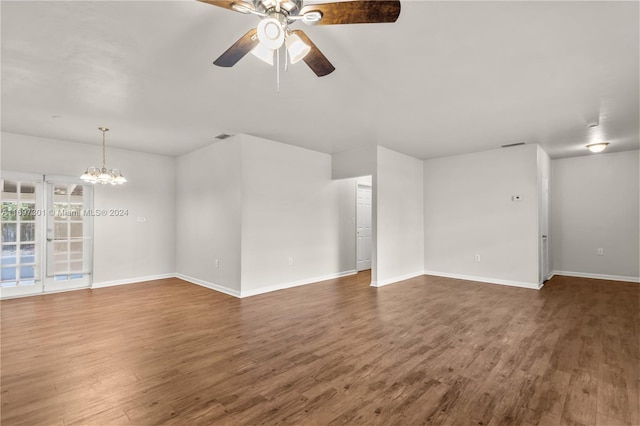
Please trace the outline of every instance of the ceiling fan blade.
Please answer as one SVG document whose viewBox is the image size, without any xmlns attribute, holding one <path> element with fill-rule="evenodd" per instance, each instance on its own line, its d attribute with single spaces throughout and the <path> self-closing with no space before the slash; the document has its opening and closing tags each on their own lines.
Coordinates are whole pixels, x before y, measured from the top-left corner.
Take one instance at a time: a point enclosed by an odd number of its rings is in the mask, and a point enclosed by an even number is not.
<svg viewBox="0 0 640 426">
<path fill-rule="evenodd" d="M 218 58 L 213 63 L 218 66 L 225 67 L 231 67 L 237 63 L 241 59 L 255 47 L 259 42 L 256 35 L 257 31 L 255 28 L 250 30 L 238 40 L 226 51 Z"/>
<path fill-rule="evenodd" d="M 302 30 L 294 30 L 292 32 L 299 36 L 305 43 L 311 47 L 311 49 L 307 55 L 303 59 L 306 63 L 318 77 L 321 77 L 329 74 L 335 70 L 335 68 Z"/>
<path fill-rule="evenodd" d="M 317 11 L 322 14 L 322 19 L 316 24 L 318 25 L 352 24 L 359 23 L 386 23 L 395 22 L 398 18 L 401 8 L 399 0 L 391 1 L 375 0 L 369 1 L 350 1 L 329 3 L 308 5 L 303 7 L 300 12 L 300 15 L 310 12 Z"/>
<path fill-rule="evenodd" d="M 244 13 L 246 12 L 242 12 L 242 8 L 250 9 L 251 10 L 255 10 L 253 3 L 241 0 L 197 0 L 199 1 L 230 10 Z M 237 10 L 232 6 L 236 4 Z"/>
</svg>

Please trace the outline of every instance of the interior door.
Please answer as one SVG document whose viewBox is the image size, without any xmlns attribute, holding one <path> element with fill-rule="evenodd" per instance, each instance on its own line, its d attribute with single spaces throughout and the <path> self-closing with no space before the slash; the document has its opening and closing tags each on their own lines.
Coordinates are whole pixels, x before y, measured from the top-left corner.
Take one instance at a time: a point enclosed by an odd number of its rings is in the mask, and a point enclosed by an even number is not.
<svg viewBox="0 0 640 426">
<path fill-rule="evenodd" d="M 2 207 L 1 228 L 2 235 L 0 264 L 1 268 L 0 297 L 11 297 L 37 294 L 43 292 L 42 269 L 42 231 L 44 227 L 45 213 L 43 206 L 43 186 L 42 175 L 10 174 L 4 174 L 0 180 L 1 192 L 0 198 Z"/>
<path fill-rule="evenodd" d="M 371 253 L 372 221 L 372 190 L 370 186 L 358 184 L 357 193 L 356 219 L 357 237 L 357 270 L 360 271 L 371 269 Z"/>
<path fill-rule="evenodd" d="M 47 292 L 89 287 L 91 283 L 93 234 L 92 193 L 93 187 L 74 182 L 47 181 L 47 207 L 48 211 L 46 230 L 47 249 L 46 276 L 44 280 L 44 291 Z"/>
</svg>

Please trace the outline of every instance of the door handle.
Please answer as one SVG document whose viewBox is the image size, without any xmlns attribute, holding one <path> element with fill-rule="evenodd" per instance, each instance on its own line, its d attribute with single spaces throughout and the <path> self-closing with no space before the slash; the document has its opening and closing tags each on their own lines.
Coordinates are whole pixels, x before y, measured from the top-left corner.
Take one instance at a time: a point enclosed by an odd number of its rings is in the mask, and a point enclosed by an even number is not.
<svg viewBox="0 0 640 426">
<path fill-rule="evenodd" d="M 547 235 L 542 235 L 543 240 L 544 239 L 547 239 Z"/>
</svg>

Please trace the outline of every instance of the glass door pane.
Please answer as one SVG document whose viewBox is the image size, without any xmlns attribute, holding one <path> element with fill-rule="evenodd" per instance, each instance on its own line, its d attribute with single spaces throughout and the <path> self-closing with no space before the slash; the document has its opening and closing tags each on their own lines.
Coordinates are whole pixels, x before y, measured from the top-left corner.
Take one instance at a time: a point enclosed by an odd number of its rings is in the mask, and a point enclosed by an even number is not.
<svg viewBox="0 0 640 426">
<path fill-rule="evenodd" d="M 1 270 L 0 297 L 8 297 L 39 293 L 42 292 L 43 286 L 41 270 L 41 237 L 45 215 L 42 204 L 42 182 L 17 179 L 0 179 L 1 193 L 0 197 L 2 210 L 0 226 L 1 232 L 1 251 L 0 266 Z"/>
<path fill-rule="evenodd" d="M 47 223 L 47 276 L 45 280 L 45 291 L 57 291 L 76 288 L 89 287 L 91 274 L 92 223 L 91 208 L 91 186 L 71 183 L 58 183 L 48 182 L 48 207 L 49 211 Z"/>
</svg>

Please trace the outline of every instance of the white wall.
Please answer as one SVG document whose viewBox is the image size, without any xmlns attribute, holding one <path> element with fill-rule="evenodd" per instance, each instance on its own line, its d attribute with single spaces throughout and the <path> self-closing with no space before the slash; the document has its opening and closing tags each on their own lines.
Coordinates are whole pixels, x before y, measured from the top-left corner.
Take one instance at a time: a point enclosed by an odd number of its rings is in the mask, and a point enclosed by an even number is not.
<svg viewBox="0 0 640 426">
<path fill-rule="evenodd" d="M 424 184 L 425 268 L 428 274 L 450 276 L 504 284 L 510 284 L 538 288 L 538 237 L 537 145 L 523 146 L 428 160 L 424 161 Z M 520 195 L 523 201 L 515 202 L 511 200 L 512 195 Z M 480 262 L 474 261 L 474 254 L 480 254 Z"/>
<path fill-rule="evenodd" d="M 374 204 L 374 232 L 373 243 L 376 247 L 375 254 L 372 258 L 372 285 L 384 285 L 423 274 L 424 267 L 423 188 L 423 161 L 382 147 L 377 147 L 377 169 L 373 180 Z"/>
<path fill-rule="evenodd" d="M 553 160 L 552 165 L 552 258 L 553 269 L 558 273 L 574 275 L 598 276 L 621 279 L 638 280 L 640 266 L 639 235 L 639 196 L 640 191 L 639 160 L 639 151 L 622 152 Z M 596 248 L 604 248 L 604 256 L 598 256 Z"/>
<path fill-rule="evenodd" d="M 345 273 L 353 273 L 355 269 L 355 250 L 352 245 L 356 235 L 345 231 L 350 225 L 354 212 L 339 200 L 351 197 L 355 209 L 355 185 L 355 181 L 332 181 L 331 176 L 331 156 L 321 153 L 247 135 L 242 135 L 242 185 L 241 266 L 242 295 L 249 295 L 270 290 L 319 280 Z M 341 237 L 348 240 L 346 245 L 342 243 Z M 289 257 L 293 260 L 293 265 L 289 265 Z"/>
<path fill-rule="evenodd" d="M 370 176 L 374 174 L 376 168 L 377 156 L 377 147 L 375 146 L 365 146 L 333 154 L 332 157 L 332 179 L 338 179 L 351 178 L 365 176 Z"/>
<path fill-rule="evenodd" d="M 177 179 L 176 272 L 183 278 L 236 296 L 240 296 L 240 239 L 241 217 L 241 153 L 239 135 L 181 156 L 177 160 Z"/>
<path fill-rule="evenodd" d="M 129 215 L 125 217 L 95 217 L 94 222 L 94 267 L 93 284 L 97 286 L 111 283 L 130 282 L 175 273 L 175 158 L 109 148 L 107 144 L 107 166 L 120 168 L 129 182 L 121 186 L 95 186 L 93 206 L 97 209 L 128 209 Z M 2 132 L 1 169 L 5 170 L 77 177 L 90 165 L 101 165 L 101 148 L 96 145 L 81 144 Z M 144 217 L 146 222 L 138 222 L 138 217 Z"/>
</svg>

